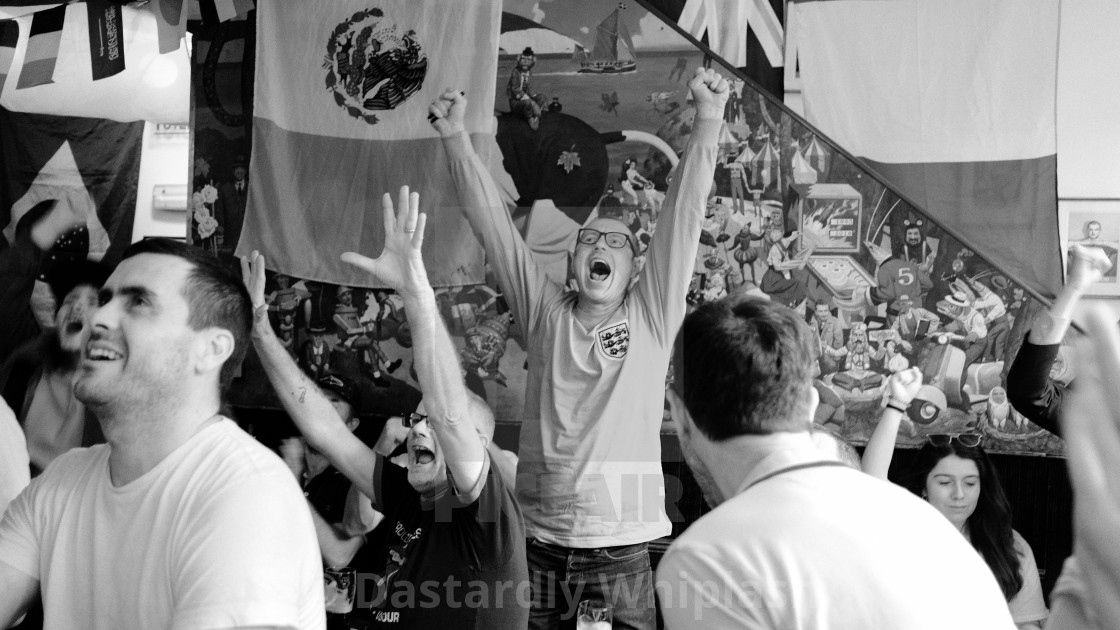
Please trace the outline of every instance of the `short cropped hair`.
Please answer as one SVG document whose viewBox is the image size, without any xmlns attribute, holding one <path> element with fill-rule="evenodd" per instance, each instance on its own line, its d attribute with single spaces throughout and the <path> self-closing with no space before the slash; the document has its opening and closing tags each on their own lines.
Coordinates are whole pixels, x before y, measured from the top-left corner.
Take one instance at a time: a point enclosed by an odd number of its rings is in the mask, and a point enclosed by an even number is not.
<svg viewBox="0 0 1120 630">
<path fill-rule="evenodd" d="M 744 295 L 736 295 L 705 304 L 687 316 L 675 342 L 673 386 L 700 431 L 711 440 L 721 441 L 741 435 L 808 431 L 811 423 L 810 404 L 813 388 L 811 334 L 805 321 L 790 309 L 770 301 Z"/>
<path fill-rule="evenodd" d="M 173 256 L 184 260 L 192 266 L 183 291 L 189 310 L 188 326 L 197 331 L 212 327 L 228 330 L 234 337 L 234 351 L 222 366 L 220 376 L 220 386 L 223 393 L 231 383 L 248 350 L 252 321 L 252 309 L 250 297 L 241 280 L 231 269 L 217 257 L 204 249 L 166 238 L 150 238 L 133 244 L 125 250 L 122 260 L 143 254 L 153 254 Z"/>
</svg>

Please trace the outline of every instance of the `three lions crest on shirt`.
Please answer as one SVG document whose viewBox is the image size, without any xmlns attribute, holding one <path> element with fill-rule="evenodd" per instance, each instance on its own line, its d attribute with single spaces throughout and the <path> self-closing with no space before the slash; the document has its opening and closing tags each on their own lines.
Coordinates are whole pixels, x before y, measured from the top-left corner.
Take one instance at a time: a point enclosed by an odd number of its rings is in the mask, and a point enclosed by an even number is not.
<svg viewBox="0 0 1120 630">
<path fill-rule="evenodd" d="M 607 358 L 614 359 L 621 359 L 626 356 L 630 338 L 630 334 L 627 322 L 624 321 L 601 329 L 597 332 L 597 344 L 599 351 L 603 353 Z"/>
</svg>

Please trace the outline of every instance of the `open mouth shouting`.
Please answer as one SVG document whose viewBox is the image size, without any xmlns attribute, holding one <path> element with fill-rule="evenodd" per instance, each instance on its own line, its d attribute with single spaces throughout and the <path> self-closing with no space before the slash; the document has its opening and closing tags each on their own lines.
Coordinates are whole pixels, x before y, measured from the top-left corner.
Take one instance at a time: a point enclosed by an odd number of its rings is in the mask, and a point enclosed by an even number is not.
<svg viewBox="0 0 1120 630">
<path fill-rule="evenodd" d="M 412 463 L 419 465 L 426 465 L 432 463 L 435 457 L 433 452 L 425 447 L 418 445 L 414 445 L 410 450 L 410 459 Z"/>
<path fill-rule="evenodd" d="M 79 316 L 79 317 L 68 319 L 62 326 L 62 333 L 67 336 L 75 336 L 80 334 L 84 328 L 84 320 Z"/>
<path fill-rule="evenodd" d="M 589 262 L 589 278 L 594 281 L 606 281 L 609 277 L 612 271 L 610 263 L 604 259 L 600 258 L 592 258 Z"/>
</svg>

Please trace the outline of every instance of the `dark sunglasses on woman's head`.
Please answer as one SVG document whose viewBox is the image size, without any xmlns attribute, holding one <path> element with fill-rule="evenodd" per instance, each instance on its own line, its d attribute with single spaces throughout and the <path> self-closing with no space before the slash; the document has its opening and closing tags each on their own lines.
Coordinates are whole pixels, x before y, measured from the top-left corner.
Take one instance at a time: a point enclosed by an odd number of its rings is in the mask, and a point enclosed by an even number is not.
<svg viewBox="0 0 1120 630">
<path fill-rule="evenodd" d="M 632 245 L 629 234 L 618 232 L 601 232 L 592 228 L 581 228 L 577 234 L 578 242 L 587 245 L 593 245 L 597 243 L 601 237 L 605 238 L 607 245 L 612 248 L 619 249 Z"/>
<path fill-rule="evenodd" d="M 413 412 L 414 413 L 407 413 L 401 414 L 402 422 L 403 426 L 407 428 L 411 428 L 422 421 L 427 420 L 428 416 L 426 415 Z"/>
<path fill-rule="evenodd" d="M 949 446 L 955 439 L 961 446 L 972 448 L 978 447 L 982 436 L 978 433 L 939 433 L 926 435 L 926 439 L 931 445 L 939 447 Z"/>
</svg>

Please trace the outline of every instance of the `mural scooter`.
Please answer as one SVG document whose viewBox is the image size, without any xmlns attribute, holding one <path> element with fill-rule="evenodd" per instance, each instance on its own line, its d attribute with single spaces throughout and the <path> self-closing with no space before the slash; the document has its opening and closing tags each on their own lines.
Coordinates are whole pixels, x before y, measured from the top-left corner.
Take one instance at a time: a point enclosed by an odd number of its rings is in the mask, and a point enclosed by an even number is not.
<svg viewBox="0 0 1120 630">
<path fill-rule="evenodd" d="M 986 402 L 994 389 L 1000 388 L 1004 364 L 1003 360 L 979 361 L 984 351 L 988 333 L 983 314 L 975 308 L 975 293 L 960 280 L 951 284 L 952 292 L 937 303 L 937 311 L 951 320 L 946 326 L 928 335 L 926 344 L 920 352 L 917 364 L 922 371 L 924 383 L 909 410 L 909 416 L 916 424 L 929 425 L 936 421 L 946 409 L 953 408 L 968 412 L 974 404 Z"/>
</svg>

